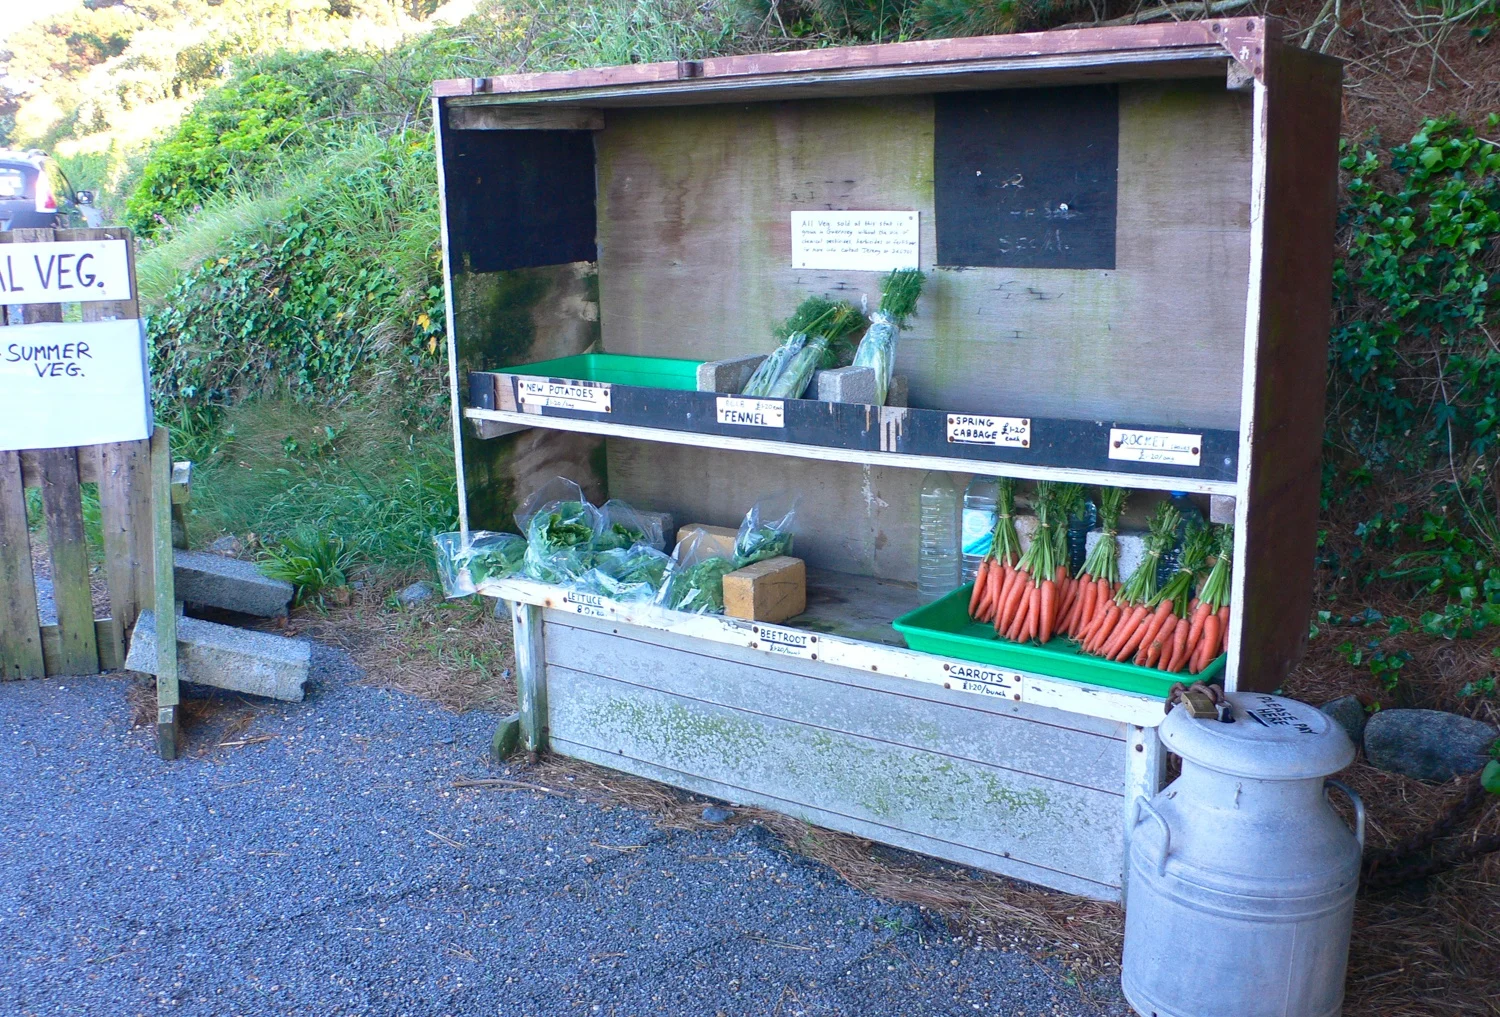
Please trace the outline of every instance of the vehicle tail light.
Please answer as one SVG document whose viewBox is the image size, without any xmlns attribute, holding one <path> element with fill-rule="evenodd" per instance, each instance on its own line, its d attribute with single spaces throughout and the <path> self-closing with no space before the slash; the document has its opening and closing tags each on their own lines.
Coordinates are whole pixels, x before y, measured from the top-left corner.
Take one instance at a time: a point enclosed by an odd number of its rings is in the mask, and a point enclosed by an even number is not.
<svg viewBox="0 0 1500 1017">
<path fill-rule="evenodd" d="M 57 201 L 49 177 L 46 172 L 42 170 L 38 175 L 35 193 L 35 211 L 40 212 L 55 212 L 58 207 Z"/>
</svg>

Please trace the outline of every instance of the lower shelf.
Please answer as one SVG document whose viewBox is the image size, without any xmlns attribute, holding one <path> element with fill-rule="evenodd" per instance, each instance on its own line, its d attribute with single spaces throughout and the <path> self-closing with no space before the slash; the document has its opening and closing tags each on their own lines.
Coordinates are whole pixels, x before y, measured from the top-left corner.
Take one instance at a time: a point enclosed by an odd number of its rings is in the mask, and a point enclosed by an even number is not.
<svg viewBox="0 0 1500 1017">
<path fill-rule="evenodd" d="M 1004 699 L 1145 727 L 1156 727 L 1164 717 L 1163 698 L 1066 679 L 1037 671 L 1000 667 L 906 648 L 890 620 L 918 606 L 915 586 L 861 576 L 810 569 L 808 575 L 808 609 L 804 614 L 781 625 L 666 610 L 647 604 L 619 603 L 594 595 L 523 579 L 494 580 L 481 585 L 479 593 L 509 601 L 535 605 L 584 617 L 699 638 L 751 650 L 768 657 L 799 658 L 952 689 L 982 697 Z"/>
</svg>

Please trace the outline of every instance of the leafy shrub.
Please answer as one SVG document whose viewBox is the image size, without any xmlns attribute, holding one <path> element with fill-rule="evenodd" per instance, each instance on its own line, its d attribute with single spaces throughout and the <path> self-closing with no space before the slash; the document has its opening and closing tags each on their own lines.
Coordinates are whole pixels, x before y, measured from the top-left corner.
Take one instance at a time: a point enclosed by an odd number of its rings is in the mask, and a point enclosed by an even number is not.
<svg viewBox="0 0 1500 1017">
<path fill-rule="evenodd" d="M 259 73 L 216 89 L 199 102 L 168 139 L 154 149 L 136 188 L 126 204 L 127 224 L 142 237 L 153 236 L 240 178 L 248 182 L 287 151 L 309 140 L 305 127 L 311 99 L 305 91 L 280 77 Z"/>
</svg>

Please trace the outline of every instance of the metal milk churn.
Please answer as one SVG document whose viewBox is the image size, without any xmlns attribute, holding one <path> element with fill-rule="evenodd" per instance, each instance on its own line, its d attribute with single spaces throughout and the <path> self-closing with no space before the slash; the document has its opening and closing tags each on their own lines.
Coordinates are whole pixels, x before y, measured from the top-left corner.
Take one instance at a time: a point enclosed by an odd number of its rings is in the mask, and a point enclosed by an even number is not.
<svg viewBox="0 0 1500 1017">
<path fill-rule="evenodd" d="M 1132 806 L 1122 987 L 1131 1006 L 1147 1017 L 1336 1017 L 1340 1010 L 1364 833 L 1364 805 L 1347 786 L 1326 778 L 1351 763 L 1355 750 L 1344 730 L 1319 710 L 1295 701 L 1262 693 L 1230 693 L 1233 722 L 1196 718 L 1178 704 L 1159 728 L 1164 745 L 1182 758 L 1182 775 L 1149 801 L 1139 796 Z M 1325 797 L 1330 786 L 1349 796 L 1357 814 L 1353 832 Z"/>
</svg>

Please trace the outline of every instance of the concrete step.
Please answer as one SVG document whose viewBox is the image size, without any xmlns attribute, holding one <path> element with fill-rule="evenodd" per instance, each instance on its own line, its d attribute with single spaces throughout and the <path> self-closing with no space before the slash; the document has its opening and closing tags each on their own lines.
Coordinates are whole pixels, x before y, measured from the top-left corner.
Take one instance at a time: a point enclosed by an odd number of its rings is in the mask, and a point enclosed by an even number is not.
<svg viewBox="0 0 1500 1017">
<path fill-rule="evenodd" d="M 290 701 L 302 701 L 310 665 L 311 643 L 267 633 L 237 628 L 193 618 L 177 618 L 179 680 L 239 692 Z M 156 675 L 157 663 L 154 611 L 142 611 L 135 626 L 125 669 Z"/>
<path fill-rule="evenodd" d="M 175 597 L 193 607 L 202 606 L 222 609 L 260 617 L 274 617 L 286 614 L 294 592 L 292 584 L 263 576 L 254 563 L 203 552 L 176 550 L 174 554 Z"/>
</svg>

